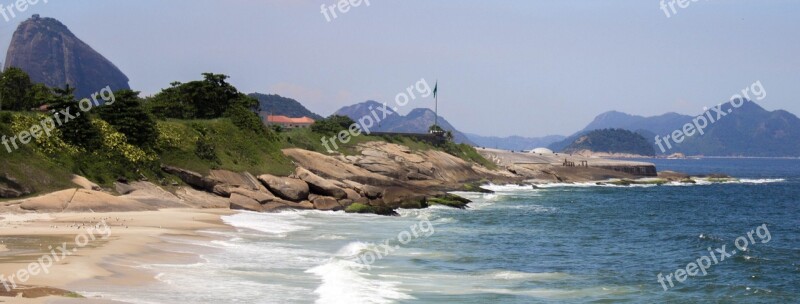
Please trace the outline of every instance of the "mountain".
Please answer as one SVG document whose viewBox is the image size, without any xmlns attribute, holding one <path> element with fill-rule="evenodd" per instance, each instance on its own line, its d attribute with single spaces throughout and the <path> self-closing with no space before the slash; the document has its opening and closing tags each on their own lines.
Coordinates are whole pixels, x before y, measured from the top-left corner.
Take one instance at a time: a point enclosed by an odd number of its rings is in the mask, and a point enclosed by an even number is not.
<svg viewBox="0 0 800 304">
<path fill-rule="evenodd" d="M 75 97 L 87 97 L 109 85 L 114 90 L 129 89 L 129 79 L 115 65 L 78 38 L 64 25 L 54 18 L 42 18 L 35 16 L 21 23 L 14 33 L 6 57 L 6 67 L 17 67 L 29 74 L 33 82 L 45 84 L 50 87 L 63 87 L 67 84 L 76 89 Z"/>
<path fill-rule="evenodd" d="M 715 122 L 705 127 L 703 136 L 697 133 L 678 144 L 671 140 L 671 149 L 663 143 L 665 151 L 657 150 L 659 154 L 683 153 L 688 155 L 769 157 L 800 156 L 800 118 L 784 110 L 767 111 L 753 101 L 746 101 L 738 109 L 728 103 L 722 104 L 721 111 L 726 115 L 717 119 L 716 111 L 709 111 Z M 669 113 L 660 116 L 646 117 L 631 115 L 614 111 L 601 114 L 582 130 L 562 141 L 548 146 L 555 151 L 562 151 L 573 142 L 594 129 L 619 128 L 633 131 L 643 136 L 654 145 L 656 145 L 655 137 L 666 138 L 677 130 L 682 130 L 687 123 L 692 123 L 693 119 L 708 112 L 692 116 Z"/>
<path fill-rule="evenodd" d="M 356 121 L 367 116 L 373 116 L 375 112 L 381 120 L 376 122 L 371 131 L 384 132 L 417 133 L 428 133 L 429 127 L 435 123 L 436 117 L 435 112 L 429 109 L 423 108 L 418 108 L 413 110 L 408 114 L 404 116 L 389 108 L 386 109 L 386 116 L 384 119 L 383 104 L 372 100 L 341 108 L 333 114 L 347 116 Z M 456 142 L 461 143 L 474 144 L 469 138 L 454 127 L 445 119 L 441 115 L 438 119 L 439 125 L 445 130 L 452 132 Z"/>
<path fill-rule="evenodd" d="M 258 93 L 253 93 L 248 95 L 249 96 L 258 100 L 259 101 L 260 111 L 266 112 L 272 115 L 281 115 L 291 117 L 308 117 L 317 120 L 323 119 L 323 117 L 310 111 L 299 102 L 293 99 L 272 94 L 270 95 Z"/>
<path fill-rule="evenodd" d="M 558 135 L 554 135 L 542 137 L 533 138 L 517 136 L 505 137 L 483 136 L 467 133 L 466 136 L 473 142 L 479 146 L 493 148 L 517 151 L 526 151 L 541 147 L 546 147 L 551 144 L 565 139 L 566 137 Z"/>
<path fill-rule="evenodd" d="M 573 153 L 588 150 L 588 151 L 613 154 L 630 154 L 648 156 L 655 156 L 656 151 L 652 144 L 644 137 L 637 133 L 623 129 L 597 129 L 589 132 L 568 145 L 562 152 Z"/>
</svg>

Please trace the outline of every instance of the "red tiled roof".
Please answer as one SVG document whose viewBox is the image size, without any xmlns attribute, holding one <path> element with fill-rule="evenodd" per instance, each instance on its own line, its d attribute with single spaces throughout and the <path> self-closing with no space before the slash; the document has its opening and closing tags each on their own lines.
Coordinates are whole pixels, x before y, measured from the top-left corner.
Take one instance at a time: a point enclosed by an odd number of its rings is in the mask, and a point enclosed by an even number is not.
<svg viewBox="0 0 800 304">
<path fill-rule="evenodd" d="M 271 123 L 297 124 L 312 124 L 316 121 L 308 117 L 296 118 L 290 118 L 286 116 L 276 115 L 271 115 L 267 116 L 267 121 Z"/>
</svg>

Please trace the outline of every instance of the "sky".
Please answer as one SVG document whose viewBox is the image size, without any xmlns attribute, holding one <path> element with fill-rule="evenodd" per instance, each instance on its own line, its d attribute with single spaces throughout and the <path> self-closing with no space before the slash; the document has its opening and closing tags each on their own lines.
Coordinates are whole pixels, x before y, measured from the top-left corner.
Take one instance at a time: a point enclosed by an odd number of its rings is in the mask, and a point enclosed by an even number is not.
<svg viewBox="0 0 800 304">
<path fill-rule="evenodd" d="M 800 115 L 800 8 L 800 0 L 690 0 L 688 7 L 662 10 L 659 0 L 512 1 L 446 0 L 371 0 L 344 13 L 337 10 L 337 18 L 326 19 L 321 7 L 337 4 L 335 0 L 61 0 L 40 1 L 7 22 L 0 16 L 0 49 L 4 54 L 17 25 L 34 14 L 58 19 L 80 38 L 114 63 L 129 77 L 132 88 L 153 95 L 172 82 L 198 80 L 205 71 L 230 75 L 230 82 L 243 91 L 277 94 L 296 99 L 313 111 L 326 117 L 341 107 L 369 100 L 394 103 L 396 95 L 423 79 L 431 85 L 439 81 L 439 113 L 461 131 L 483 135 L 522 136 L 569 135 L 585 127 L 596 115 L 612 110 L 648 116 L 672 112 L 694 115 L 729 98 L 759 80 L 768 94 L 760 103 L 767 110 L 783 109 Z M 414 108 L 434 108 L 433 97 L 419 97 L 398 110 L 404 114 Z M 4 8 L 17 1 L 0 0 Z"/>
</svg>

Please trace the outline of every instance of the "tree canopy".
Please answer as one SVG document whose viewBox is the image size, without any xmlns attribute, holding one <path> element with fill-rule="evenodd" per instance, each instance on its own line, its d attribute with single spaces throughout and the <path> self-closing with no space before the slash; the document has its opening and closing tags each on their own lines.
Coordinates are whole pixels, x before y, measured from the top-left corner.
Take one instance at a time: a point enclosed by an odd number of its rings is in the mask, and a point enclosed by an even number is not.
<svg viewBox="0 0 800 304">
<path fill-rule="evenodd" d="M 165 89 L 148 100 L 148 105 L 154 114 L 161 118 L 194 119 L 211 119 L 223 117 L 226 112 L 233 106 L 241 106 L 247 109 L 255 109 L 257 101 L 240 92 L 233 86 L 225 81 L 230 77 L 221 74 L 203 73 L 204 79 L 187 83 L 174 82 L 170 88 Z"/>
</svg>

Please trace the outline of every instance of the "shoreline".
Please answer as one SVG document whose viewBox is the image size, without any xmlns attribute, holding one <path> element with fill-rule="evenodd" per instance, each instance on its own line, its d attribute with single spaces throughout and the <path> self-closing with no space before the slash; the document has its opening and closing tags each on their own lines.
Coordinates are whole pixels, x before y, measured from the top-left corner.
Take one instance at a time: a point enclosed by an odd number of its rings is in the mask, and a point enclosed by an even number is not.
<svg viewBox="0 0 800 304">
<path fill-rule="evenodd" d="M 20 291 L 26 287 L 51 288 L 73 292 L 94 288 L 101 292 L 115 286 L 138 287 L 157 282 L 153 273 L 136 266 L 156 262 L 161 263 L 174 261 L 180 263 L 198 259 L 199 255 L 191 253 L 181 254 L 163 249 L 167 243 L 163 237 L 174 237 L 209 239 L 210 236 L 202 234 L 200 230 L 217 229 L 233 229 L 222 221 L 221 216 L 233 214 L 237 211 L 220 209 L 163 209 L 159 211 L 96 213 L 29 214 L 0 214 L 0 236 L 7 251 L 0 253 L 0 272 L 12 288 L 9 278 L 46 256 L 54 256 L 49 248 L 58 248 L 65 243 L 75 251 L 63 257 L 58 252 L 56 261 L 47 267 L 48 271 L 32 275 L 23 283 L 15 276 L 18 288 L 11 291 Z M 23 298 L 0 297 L 0 301 L 10 301 L 17 303 L 119 303 L 100 298 L 74 298 L 59 296 L 52 296 L 33 298 Z M 98 235 L 82 247 L 70 243 L 85 231 L 87 221 L 101 221 L 107 219 L 108 234 Z M 44 262 L 39 265 L 45 266 L 50 263 Z"/>
</svg>

